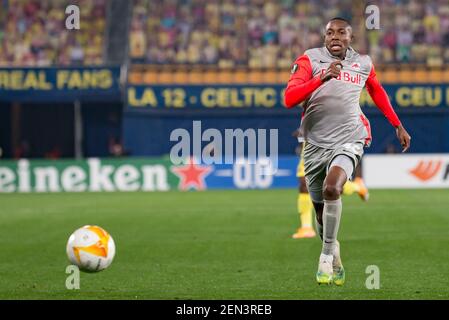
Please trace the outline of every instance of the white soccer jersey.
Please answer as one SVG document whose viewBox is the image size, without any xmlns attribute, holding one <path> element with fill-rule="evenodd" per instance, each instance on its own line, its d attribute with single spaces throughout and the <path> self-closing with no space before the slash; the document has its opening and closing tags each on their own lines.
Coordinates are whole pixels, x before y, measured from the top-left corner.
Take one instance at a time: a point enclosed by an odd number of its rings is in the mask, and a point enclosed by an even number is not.
<svg viewBox="0 0 449 320">
<path fill-rule="evenodd" d="M 303 104 L 304 113 L 300 128 L 307 142 L 326 149 L 334 149 L 346 143 L 361 142 L 368 146 L 371 141 L 371 135 L 369 122 L 361 110 L 359 102 L 361 92 L 372 68 L 372 63 L 370 57 L 366 55 L 360 55 L 351 48 L 347 49 L 345 59 L 341 61 L 332 55 L 326 47 L 307 50 L 304 54 L 309 58 L 311 64 L 313 76 L 318 76 L 326 71 L 330 64 L 335 61 L 341 62 L 343 66 L 339 77 L 326 82 L 317 88 Z"/>
</svg>

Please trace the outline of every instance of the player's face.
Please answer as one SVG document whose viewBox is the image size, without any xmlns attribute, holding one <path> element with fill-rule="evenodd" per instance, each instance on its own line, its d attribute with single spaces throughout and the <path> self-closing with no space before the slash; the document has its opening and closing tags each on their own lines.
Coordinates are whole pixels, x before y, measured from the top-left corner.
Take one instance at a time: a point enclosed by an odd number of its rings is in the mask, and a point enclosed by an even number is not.
<svg viewBox="0 0 449 320">
<path fill-rule="evenodd" d="M 345 21 L 339 20 L 333 20 L 328 23 L 326 27 L 325 35 L 324 39 L 325 45 L 332 55 L 342 58 L 344 58 L 346 51 L 350 44 L 352 39 L 352 32 L 351 28 Z"/>
</svg>

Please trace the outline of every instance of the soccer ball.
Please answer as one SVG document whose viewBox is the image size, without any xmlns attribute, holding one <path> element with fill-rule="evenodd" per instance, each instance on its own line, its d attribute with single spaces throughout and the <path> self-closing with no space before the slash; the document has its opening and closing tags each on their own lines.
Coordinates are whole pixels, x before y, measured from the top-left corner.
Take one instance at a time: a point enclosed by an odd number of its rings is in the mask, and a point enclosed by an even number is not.
<svg viewBox="0 0 449 320">
<path fill-rule="evenodd" d="M 112 262 L 115 255 L 115 244 L 113 239 L 110 234 L 99 226 L 87 225 L 78 229 L 69 237 L 66 248 L 67 255 L 72 264 L 77 265 L 82 270 L 88 272 L 96 272 L 106 269 Z"/>
</svg>

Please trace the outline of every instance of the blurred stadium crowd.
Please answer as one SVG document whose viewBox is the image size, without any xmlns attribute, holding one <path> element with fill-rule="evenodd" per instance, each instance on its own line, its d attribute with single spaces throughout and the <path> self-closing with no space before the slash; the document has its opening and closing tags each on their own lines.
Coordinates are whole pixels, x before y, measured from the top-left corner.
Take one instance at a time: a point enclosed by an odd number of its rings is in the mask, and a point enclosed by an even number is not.
<svg viewBox="0 0 449 320">
<path fill-rule="evenodd" d="M 106 28 L 106 0 L 75 0 L 80 9 L 82 28 L 76 32 L 64 32 L 66 19 L 65 8 L 74 3 L 74 1 L 64 0 L 2 0 L 0 4 L 0 66 L 42 66 L 59 65 L 63 66 L 70 65 L 97 65 L 103 63 L 104 41 L 104 36 Z"/>
<path fill-rule="evenodd" d="M 372 32 L 365 28 L 365 16 L 360 14 L 369 2 L 324 0 L 318 1 L 298 1 L 288 0 L 276 1 L 254 0 L 187 0 L 183 1 L 137 0 L 133 9 L 132 26 L 130 41 L 130 53 L 134 61 L 150 63 L 193 64 L 217 64 L 223 68 L 243 65 L 252 68 L 288 68 L 297 55 L 309 48 L 322 45 L 323 24 L 332 17 L 341 16 L 352 21 L 356 41 L 355 46 L 359 51 L 370 54 L 376 63 L 403 63 L 414 62 L 437 66 L 449 61 L 449 4 L 447 0 L 428 1 L 412 0 L 408 1 L 394 0 L 375 1 L 380 10 L 381 30 Z"/>
<path fill-rule="evenodd" d="M 445 0 L 422 1 L 418 0 L 382 0 L 374 2 L 380 8 L 381 29 L 372 31 L 366 29 L 363 11 L 370 1 L 330 0 L 299 1 L 287 0 L 134 0 L 129 37 L 129 55 L 132 62 L 155 64 L 183 64 L 216 65 L 221 68 L 245 67 L 254 68 L 288 68 L 296 56 L 308 48 L 322 45 L 322 26 L 331 17 L 339 16 L 352 20 L 355 38 L 354 47 L 361 52 L 370 54 L 375 62 L 383 64 L 414 63 L 432 66 L 442 66 L 449 61 L 449 2 Z M 1 0 L 0 5 L 0 66 L 96 65 L 104 63 L 105 34 L 107 26 L 107 0 Z M 75 33 L 65 32 L 65 7 L 70 4 L 77 4 L 81 10 L 82 29 Z"/>
</svg>

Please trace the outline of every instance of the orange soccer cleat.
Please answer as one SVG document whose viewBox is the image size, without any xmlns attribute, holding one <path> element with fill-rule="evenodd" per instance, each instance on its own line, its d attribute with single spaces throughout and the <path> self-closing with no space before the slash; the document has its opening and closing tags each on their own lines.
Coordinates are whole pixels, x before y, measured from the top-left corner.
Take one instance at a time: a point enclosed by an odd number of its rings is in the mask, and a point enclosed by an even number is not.
<svg viewBox="0 0 449 320">
<path fill-rule="evenodd" d="M 354 181 L 359 187 L 359 189 L 358 194 L 363 201 L 368 201 L 369 199 L 369 193 L 368 189 L 365 184 L 362 178 L 358 177 L 356 177 Z"/>
<path fill-rule="evenodd" d="M 316 234 L 312 227 L 302 227 L 298 229 L 297 232 L 292 235 L 292 238 L 295 239 L 308 238 L 312 238 L 316 236 Z"/>
</svg>

